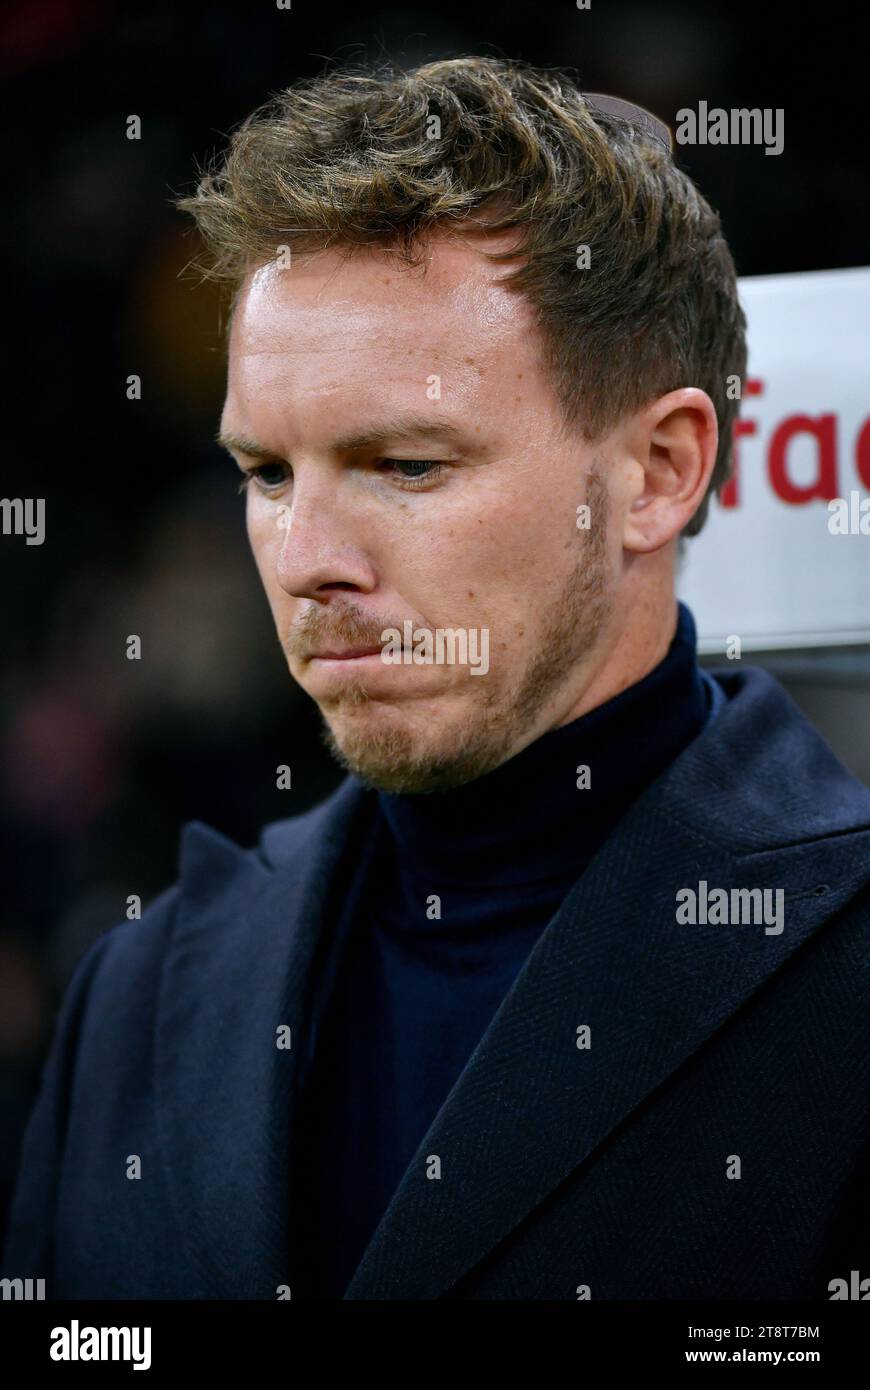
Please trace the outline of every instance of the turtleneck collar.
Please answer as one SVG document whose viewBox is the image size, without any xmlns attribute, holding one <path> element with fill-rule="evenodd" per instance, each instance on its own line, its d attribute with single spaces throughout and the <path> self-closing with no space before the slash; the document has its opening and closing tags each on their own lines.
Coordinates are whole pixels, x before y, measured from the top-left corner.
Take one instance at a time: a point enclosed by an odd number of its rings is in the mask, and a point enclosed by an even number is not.
<svg viewBox="0 0 870 1390">
<path fill-rule="evenodd" d="M 379 806 L 406 890 L 421 884 L 461 885 L 465 890 L 491 892 L 495 881 L 502 887 L 573 881 L 633 801 L 701 731 L 710 710 L 709 680 L 696 663 L 696 628 L 690 610 L 680 602 L 676 631 L 665 658 L 646 677 L 586 714 L 543 735 L 496 769 L 458 788 L 432 794 L 379 794 Z M 589 767 L 589 788 L 578 788 L 578 767 Z"/>
</svg>

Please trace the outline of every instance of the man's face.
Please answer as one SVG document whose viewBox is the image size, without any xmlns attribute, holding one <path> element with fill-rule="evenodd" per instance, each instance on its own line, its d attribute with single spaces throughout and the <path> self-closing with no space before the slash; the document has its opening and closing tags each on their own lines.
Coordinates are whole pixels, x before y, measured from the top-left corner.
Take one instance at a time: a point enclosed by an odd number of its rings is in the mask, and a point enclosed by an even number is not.
<svg viewBox="0 0 870 1390">
<path fill-rule="evenodd" d="M 247 473 L 247 531 L 291 673 L 321 708 L 327 744 L 343 766 L 384 791 L 424 792 L 460 785 L 496 767 L 545 732 L 572 719 L 594 672 L 621 559 L 614 527 L 608 527 L 608 459 L 562 431 L 561 412 L 539 365 L 537 334 L 528 302 L 499 283 L 506 268 L 486 261 L 477 248 L 502 249 L 507 242 L 474 234 L 474 245 L 438 234 L 428 245 L 425 271 L 401 268 L 380 247 L 350 256 L 330 251 L 259 269 L 245 281 L 232 324 L 222 434 L 258 444 L 262 457 L 235 444 L 231 451 Z M 323 655 L 362 648 L 374 654 L 339 659 Z M 589 502 L 592 525 L 578 527 L 578 508 Z M 435 640 L 447 628 L 463 638 Z"/>
</svg>

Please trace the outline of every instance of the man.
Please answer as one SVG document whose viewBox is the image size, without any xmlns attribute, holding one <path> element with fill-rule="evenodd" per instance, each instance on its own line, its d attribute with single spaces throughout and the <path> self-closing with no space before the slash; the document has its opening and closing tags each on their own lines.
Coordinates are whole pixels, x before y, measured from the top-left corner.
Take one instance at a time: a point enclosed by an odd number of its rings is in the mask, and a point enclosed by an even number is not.
<svg viewBox="0 0 870 1390">
<path fill-rule="evenodd" d="M 434 62 L 409 74 L 339 72 L 290 89 L 236 131 L 226 160 L 187 200 L 211 254 L 206 270 L 234 289 L 221 439 L 245 477 L 248 534 L 291 674 L 319 705 L 329 746 L 349 775 L 324 804 L 266 827 L 257 848 L 245 851 L 198 822 L 184 829 L 180 882 L 90 948 L 70 988 L 24 1149 L 5 1262 L 8 1275 L 46 1277 L 53 1298 L 541 1299 L 828 1298 L 829 1281 L 870 1266 L 865 1215 L 870 1077 L 870 794 L 841 766 L 774 680 L 758 669 L 698 670 L 692 616 L 675 602 L 674 568 L 681 537 L 695 535 L 729 470 L 735 382 L 745 379 L 745 324 L 718 218 L 673 162 L 653 123 L 582 96 L 567 78 L 498 59 Z"/>
</svg>

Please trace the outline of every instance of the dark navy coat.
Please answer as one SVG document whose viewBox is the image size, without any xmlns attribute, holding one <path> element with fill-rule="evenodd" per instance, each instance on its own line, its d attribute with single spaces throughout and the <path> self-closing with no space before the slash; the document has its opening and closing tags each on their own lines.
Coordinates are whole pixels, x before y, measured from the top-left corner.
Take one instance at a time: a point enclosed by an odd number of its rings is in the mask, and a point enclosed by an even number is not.
<svg viewBox="0 0 870 1390">
<path fill-rule="evenodd" d="M 870 1271 L 870 794 L 843 768 L 776 681 L 756 668 L 716 673 L 724 698 L 718 715 L 631 808 L 547 926 L 411 1161 L 344 1297 L 351 1299 L 578 1299 L 777 1298 L 828 1299 L 831 1280 Z M 375 809 L 376 794 L 349 776 L 329 799 L 308 813 L 266 826 L 258 846 L 246 851 L 197 821 L 184 828 L 179 879 L 141 917 L 108 930 L 86 953 L 67 992 L 25 1142 L 3 1267 L 5 1277 L 45 1277 L 54 1298 L 275 1299 L 289 1278 L 288 1153 L 300 1089 L 313 1055 L 328 982 L 325 964 L 336 905 Z M 703 880 L 712 887 L 785 889 L 784 929 L 777 935 L 753 923 L 677 923 L 675 894 Z M 131 1155 L 141 1159 L 141 1180 L 127 1178 Z M 290 1049 L 275 1045 L 281 1026 L 290 1028 Z M 576 1045 L 585 1024 L 591 1046 Z"/>
</svg>

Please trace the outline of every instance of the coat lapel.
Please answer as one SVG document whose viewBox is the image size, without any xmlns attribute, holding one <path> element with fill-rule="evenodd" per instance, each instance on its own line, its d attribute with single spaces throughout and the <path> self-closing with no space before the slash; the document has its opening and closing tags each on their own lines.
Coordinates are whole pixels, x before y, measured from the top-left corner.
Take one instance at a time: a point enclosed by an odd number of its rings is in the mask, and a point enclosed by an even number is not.
<svg viewBox="0 0 870 1390">
<path fill-rule="evenodd" d="M 335 793 L 302 820 L 292 836 L 268 828 L 263 838 L 266 858 L 245 852 L 197 821 L 184 828 L 179 916 L 163 973 L 156 1034 L 156 1113 L 165 1174 L 179 1230 L 194 1268 L 193 1279 L 205 1298 L 275 1299 L 277 1286 L 287 1282 L 288 1256 L 287 1166 L 294 1101 L 314 1048 L 314 985 L 325 986 L 328 962 L 317 959 L 327 936 L 323 928 L 338 864 L 364 829 L 365 792 L 354 779 L 346 779 Z M 291 1027 L 290 1050 L 275 1046 L 279 1025 Z"/>
<path fill-rule="evenodd" d="M 729 1018 L 802 943 L 870 878 L 870 795 L 849 777 L 813 733 L 814 747 L 782 741 L 786 696 L 760 671 L 750 679 L 752 699 L 729 707 L 640 799 L 573 888 L 538 942 L 416 1152 L 344 1296 L 348 1299 L 432 1299 L 443 1295 L 504 1239 L 638 1107 Z M 676 891 L 704 880 L 712 887 L 785 889 L 784 927 L 780 935 L 766 933 L 763 925 L 677 924 Z M 816 794 L 787 807 L 784 824 L 767 824 L 777 772 L 799 785 L 794 754 L 809 756 Z M 577 1028 L 591 1027 L 591 1048 L 577 1049 Z M 758 744 L 752 720 L 767 726 L 767 745 Z M 426 1176 L 430 1156 L 440 1159 L 440 1178 Z M 829 807 L 826 824 L 817 811 L 820 803 Z"/>
</svg>

